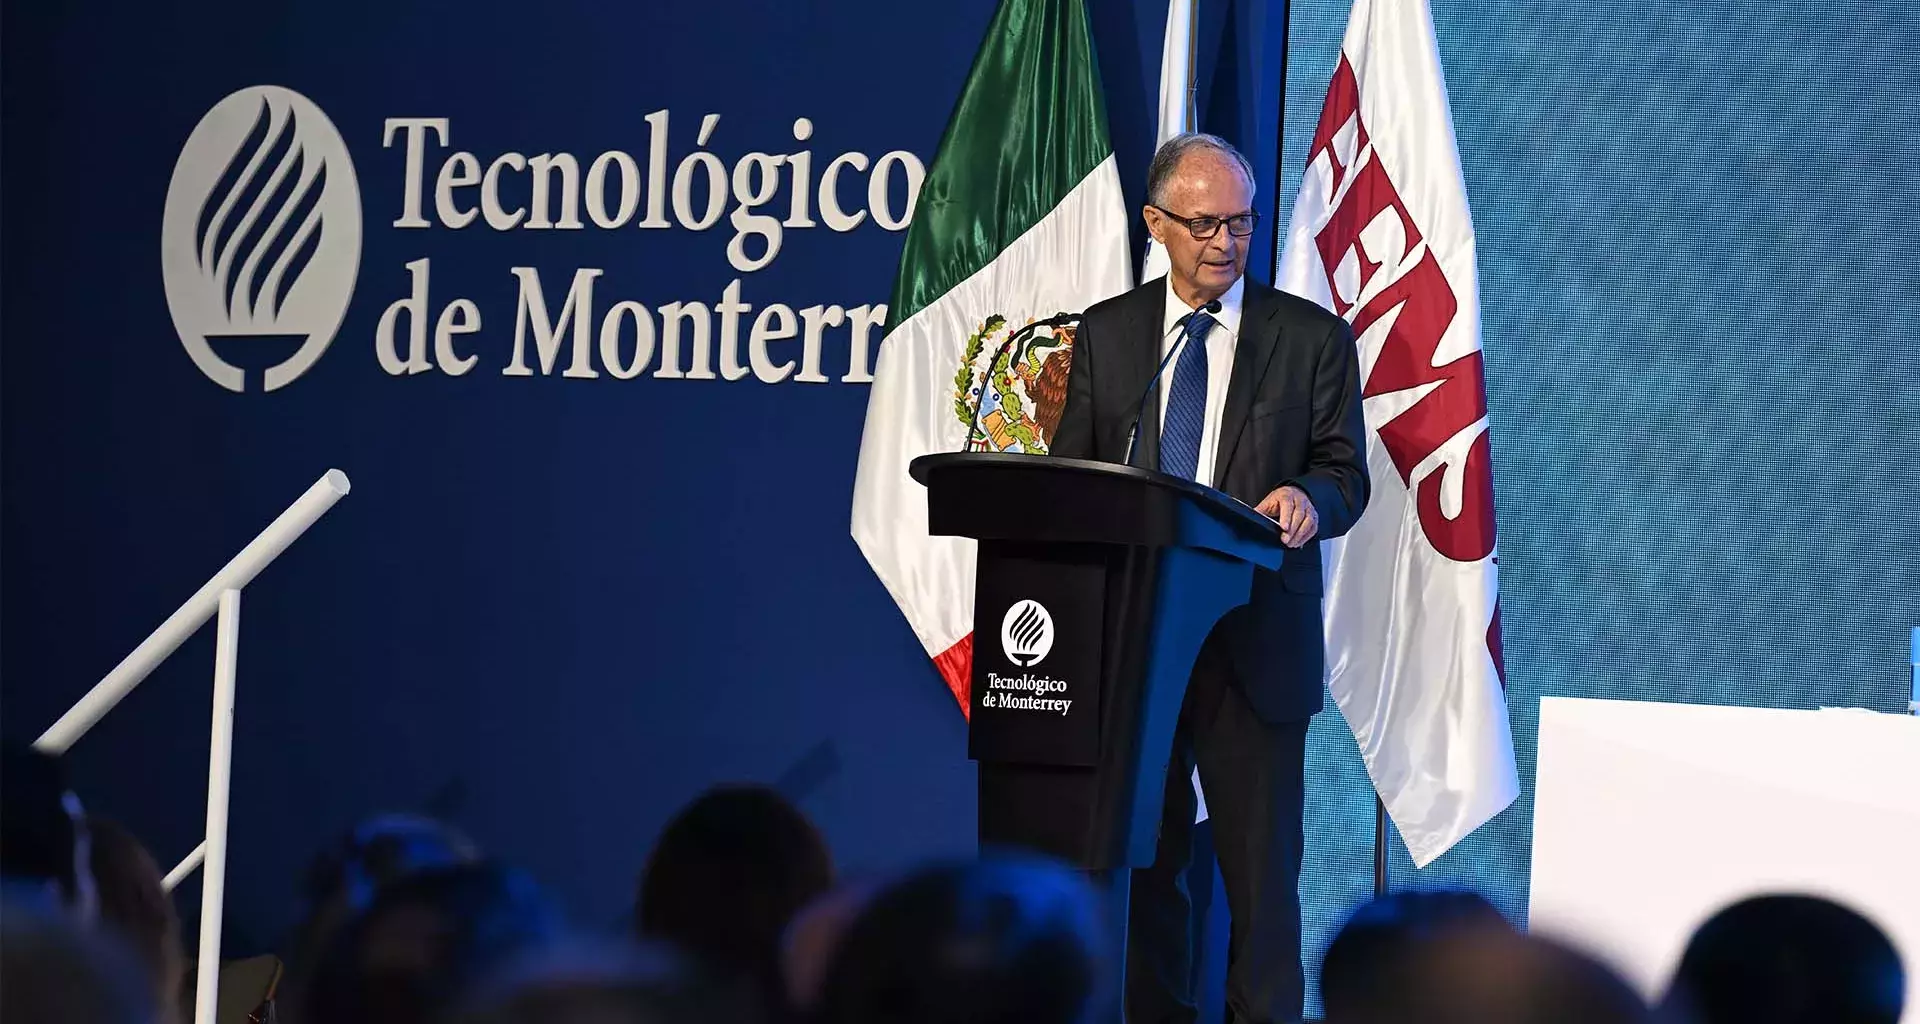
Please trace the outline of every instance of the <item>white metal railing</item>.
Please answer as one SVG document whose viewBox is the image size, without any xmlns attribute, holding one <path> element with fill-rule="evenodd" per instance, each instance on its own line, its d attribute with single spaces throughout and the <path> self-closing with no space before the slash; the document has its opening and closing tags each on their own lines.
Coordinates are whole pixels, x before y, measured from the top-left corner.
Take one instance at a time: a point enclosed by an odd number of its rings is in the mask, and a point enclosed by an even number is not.
<svg viewBox="0 0 1920 1024">
<path fill-rule="evenodd" d="M 169 892 L 197 868 L 204 867 L 194 1024 L 213 1024 L 216 1005 L 223 910 L 240 599 L 243 588 L 351 489 L 349 479 L 340 470 L 329 470 L 145 639 L 36 741 L 36 748 L 54 755 L 63 754 L 203 624 L 217 616 L 216 649 L 205 834 L 203 841 L 164 877 Z"/>
</svg>

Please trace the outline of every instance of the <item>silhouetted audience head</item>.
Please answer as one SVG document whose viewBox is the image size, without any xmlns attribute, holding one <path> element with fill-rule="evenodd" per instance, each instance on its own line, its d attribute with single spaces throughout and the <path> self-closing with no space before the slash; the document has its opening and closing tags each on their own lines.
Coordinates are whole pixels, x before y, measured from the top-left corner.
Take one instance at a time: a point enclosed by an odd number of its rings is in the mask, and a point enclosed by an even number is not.
<svg viewBox="0 0 1920 1024">
<path fill-rule="evenodd" d="M 1471 929 L 1511 930 L 1509 924 L 1489 902 L 1477 894 L 1462 890 L 1408 890 L 1375 898 L 1354 911 L 1330 945 L 1322 962 L 1320 981 L 1323 1002 L 1329 1017 L 1353 1017 L 1365 1012 L 1381 991 L 1380 975 L 1409 950 L 1440 935 Z"/>
<path fill-rule="evenodd" d="M 826 974 L 846 934 L 873 894 L 867 886 L 845 886 L 818 899 L 798 913 L 787 929 L 782 946 L 781 963 L 787 1005 L 803 1013 L 811 1011 L 817 1003 Z"/>
<path fill-rule="evenodd" d="M 770 1000 L 781 999 L 780 948 L 783 932 L 798 911 L 831 888 L 834 872 L 829 850 L 813 824 L 774 790 L 756 786 L 730 786 L 710 790 L 681 811 L 667 824 L 641 875 L 636 902 L 636 926 L 640 938 L 672 944 L 710 969 L 746 978 Z"/>
<path fill-rule="evenodd" d="M 380 889 L 369 908 L 338 933 L 321 957 L 299 999 L 299 1019 L 306 1024 L 423 1024 L 449 1010 L 464 994 L 514 960 L 558 938 L 559 920 L 536 885 L 523 873 L 486 863 L 434 869 L 391 882 Z"/>
<path fill-rule="evenodd" d="M 1867 918 L 1826 899 L 1801 895 L 1772 895 L 1743 900 L 1717 913 L 1696 931 L 1685 950 L 1665 1002 L 1701 1024 L 1891 1024 L 1901 1017 L 1905 983 L 1899 954 L 1887 936 Z"/>
<path fill-rule="evenodd" d="M 1622 979 L 1600 963 L 1556 943 L 1502 929 L 1469 928 L 1438 932 L 1388 952 L 1376 975 L 1381 990 L 1360 1009 L 1327 1014 L 1328 1024 L 1643 1024 L 1653 1019 L 1644 1002 Z"/>
<path fill-rule="evenodd" d="M 310 915 L 319 916 L 332 910 L 347 918 L 369 907 L 382 885 L 427 870 L 478 862 L 481 853 L 473 842 L 451 826 L 427 817 L 408 814 L 381 814 L 362 821 L 315 860 L 309 869 L 305 889 Z"/>
<path fill-rule="evenodd" d="M 156 1018 L 152 993 L 131 953 L 107 935 L 91 931 L 57 909 L 9 904 L 0 909 L 0 1020 L 10 1024 L 151 1024 Z"/>
<path fill-rule="evenodd" d="M 306 913 L 288 953 L 288 975 L 280 987 L 284 995 L 280 1003 L 298 1015 L 311 972 L 340 929 L 356 915 L 365 911 L 384 886 L 424 871 L 476 863 L 481 856 L 476 845 L 457 830 L 433 819 L 409 814 L 381 814 L 360 823 L 315 859 L 309 868 L 304 889 Z"/>
<path fill-rule="evenodd" d="M 179 919 L 158 867 L 147 848 L 116 822 L 90 815 L 86 823 L 92 839 L 92 866 L 98 897 L 101 924 L 117 933 L 146 969 L 158 1007 L 166 1013 L 178 1004 L 185 967 L 185 957 Z"/>
<path fill-rule="evenodd" d="M 81 804 L 69 787 L 63 765 L 58 759 L 21 744 L 5 743 L 0 768 L 0 884 L 12 906 L 63 910 L 90 924 L 97 912 L 97 901 L 91 874 L 91 845 Z"/>
<path fill-rule="evenodd" d="M 736 984 L 717 984 L 709 975 L 689 969 L 678 953 L 663 947 L 623 946 L 562 946 L 522 962 L 477 993 L 453 1024 L 761 1024 L 759 997 Z"/>
<path fill-rule="evenodd" d="M 1011 859 L 933 868 L 919 872 L 877 894 L 847 932 L 822 987 L 815 1017 L 822 1024 L 1072 1024 L 1087 1020 L 1106 1003 L 1104 965 L 1094 896 L 1079 875 L 1047 861 Z"/>
</svg>

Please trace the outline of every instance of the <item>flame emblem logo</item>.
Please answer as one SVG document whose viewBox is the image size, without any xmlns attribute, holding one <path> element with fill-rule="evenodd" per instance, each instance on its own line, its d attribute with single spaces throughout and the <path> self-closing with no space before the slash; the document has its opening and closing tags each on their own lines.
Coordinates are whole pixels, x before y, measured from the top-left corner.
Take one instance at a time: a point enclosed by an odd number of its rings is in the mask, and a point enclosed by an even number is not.
<svg viewBox="0 0 1920 1024">
<path fill-rule="evenodd" d="M 203 117 L 186 141 L 170 181 L 162 225 L 162 272 L 170 311 L 181 342 L 197 366 L 217 384 L 237 393 L 248 389 L 249 372 L 216 352 L 216 341 L 232 356 L 254 347 L 243 363 L 258 365 L 258 353 L 292 350 L 255 377 L 267 392 L 286 385 L 310 369 L 334 339 L 350 302 L 359 266 L 362 227 L 359 188 L 345 142 L 328 117 L 305 96 L 280 86 L 254 86 L 226 96 Z"/>
<path fill-rule="evenodd" d="M 1007 660 L 1019 667 L 1030 667 L 1043 660 L 1050 651 L 1054 641 L 1054 623 L 1048 610 L 1036 601 L 1030 599 L 1017 602 L 1009 608 L 1004 617 L 1001 629 L 1001 641 Z"/>
</svg>

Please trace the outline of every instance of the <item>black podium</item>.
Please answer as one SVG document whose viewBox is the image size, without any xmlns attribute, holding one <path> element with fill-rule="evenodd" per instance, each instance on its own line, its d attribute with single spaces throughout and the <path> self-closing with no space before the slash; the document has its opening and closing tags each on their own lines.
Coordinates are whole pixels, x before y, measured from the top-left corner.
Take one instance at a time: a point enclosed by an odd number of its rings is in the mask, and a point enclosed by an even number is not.
<svg viewBox="0 0 1920 1024">
<path fill-rule="evenodd" d="M 1284 551 L 1276 524 L 1238 500 L 1192 481 L 1125 466 L 1083 460 L 993 453 L 927 455 L 912 462 L 911 475 L 929 489 L 929 533 L 978 539 L 969 748 L 979 772 L 978 830 L 982 847 L 1018 846 L 1051 854 L 1103 876 L 1118 895 L 1116 932 L 1123 938 L 1126 869 L 1149 866 L 1153 859 L 1174 732 L 1192 666 L 1209 632 L 1224 614 L 1249 600 L 1254 567 L 1278 568 Z"/>
</svg>

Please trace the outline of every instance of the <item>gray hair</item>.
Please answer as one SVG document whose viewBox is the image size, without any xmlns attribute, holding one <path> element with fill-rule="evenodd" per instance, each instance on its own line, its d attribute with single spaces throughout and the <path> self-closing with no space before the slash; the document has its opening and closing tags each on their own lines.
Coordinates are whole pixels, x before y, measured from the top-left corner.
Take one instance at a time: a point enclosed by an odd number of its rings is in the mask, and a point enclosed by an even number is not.
<svg viewBox="0 0 1920 1024">
<path fill-rule="evenodd" d="M 1250 161 L 1227 141 L 1215 135 L 1195 132 L 1176 135 L 1160 146 L 1150 163 L 1147 180 L 1147 201 L 1156 206 L 1163 205 L 1165 188 L 1184 157 L 1195 150 L 1210 150 L 1232 159 L 1242 169 L 1251 187 L 1255 187 L 1255 175 Z"/>
</svg>

